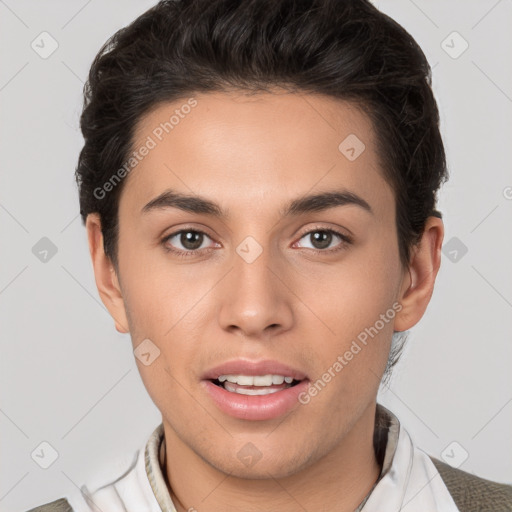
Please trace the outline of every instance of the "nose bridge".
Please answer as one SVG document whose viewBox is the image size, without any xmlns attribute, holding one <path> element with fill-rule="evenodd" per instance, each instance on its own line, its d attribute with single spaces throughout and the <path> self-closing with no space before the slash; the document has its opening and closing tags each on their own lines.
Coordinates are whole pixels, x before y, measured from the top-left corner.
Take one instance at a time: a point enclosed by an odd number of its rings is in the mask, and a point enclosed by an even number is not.
<svg viewBox="0 0 512 512">
<path fill-rule="evenodd" d="M 261 244 L 255 237 L 247 236 L 235 249 L 232 258 L 233 268 L 224 287 L 219 316 L 219 320 L 223 328 L 232 329 L 237 327 L 247 335 L 257 335 L 270 326 L 285 328 L 289 328 L 292 318 L 292 314 L 287 296 L 287 289 L 275 275 L 280 274 L 278 258 L 275 258 L 268 241 Z"/>
</svg>

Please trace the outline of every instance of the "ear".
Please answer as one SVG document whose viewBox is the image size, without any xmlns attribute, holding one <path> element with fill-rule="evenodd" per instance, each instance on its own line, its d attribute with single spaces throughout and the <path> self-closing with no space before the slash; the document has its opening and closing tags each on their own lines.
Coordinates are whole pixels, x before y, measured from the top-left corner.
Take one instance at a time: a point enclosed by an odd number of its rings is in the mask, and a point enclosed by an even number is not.
<svg viewBox="0 0 512 512">
<path fill-rule="evenodd" d="M 92 213 L 87 216 L 86 223 L 86 228 L 88 239 L 89 249 L 92 261 L 95 279 L 99 294 L 104 304 L 113 318 L 115 323 L 116 330 L 121 333 L 129 333 L 126 311 L 123 298 L 116 271 L 109 257 L 105 254 L 103 236 L 101 228 L 101 221 L 98 213 Z"/>
<path fill-rule="evenodd" d="M 414 326 L 422 317 L 432 296 L 435 281 L 441 262 L 441 251 L 444 234 L 444 225 L 440 217 L 430 216 L 427 220 L 423 234 L 419 243 L 413 248 L 407 274 L 404 278 L 398 300 L 403 307 L 395 317 L 394 331 L 405 331 Z"/>
</svg>

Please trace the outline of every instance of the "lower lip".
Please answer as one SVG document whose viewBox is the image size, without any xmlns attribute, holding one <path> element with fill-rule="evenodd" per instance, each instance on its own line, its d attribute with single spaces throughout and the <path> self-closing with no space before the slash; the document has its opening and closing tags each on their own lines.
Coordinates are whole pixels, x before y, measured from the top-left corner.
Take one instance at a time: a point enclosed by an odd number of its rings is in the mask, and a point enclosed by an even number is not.
<svg viewBox="0 0 512 512">
<path fill-rule="evenodd" d="M 202 381 L 207 391 L 220 410 L 233 417 L 246 420 L 267 420 L 276 418 L 285 414 L 295 406 L 300 405 L 298 396 L 308 388 L 308 380 L 305 379 L 294 386 L 270 394 L 257 396 L 251 395 L 244 395 L 237 393 L 228 391 L 208 380 Z"/>
</svg>

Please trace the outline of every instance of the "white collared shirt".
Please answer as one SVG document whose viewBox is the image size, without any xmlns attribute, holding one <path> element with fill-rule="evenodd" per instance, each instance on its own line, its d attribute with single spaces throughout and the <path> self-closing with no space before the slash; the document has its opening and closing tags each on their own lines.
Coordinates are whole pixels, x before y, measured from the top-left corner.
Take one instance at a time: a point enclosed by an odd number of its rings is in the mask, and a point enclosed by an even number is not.
<svg viewBox="0 0 512 512">
<path fill-rule="evenodd" d="M 381 473 L 377 482 L 355 512 L 455 512 L 459 511 L 435 466 L 426 452 L 415 446 L 406 430 L 402 427 L 394 414 L 378 403 L 376 427 L 382 435 L 380 437 L 385 446 Z M 102 485 L 90 482 L 88 486 L 83 485 L 78 493 L 66 497 L 75 512 L 176 512 L 162 472 L 164 464 L 165 448 L 163 423 L 153 431 L 148 441 L 134 455 L 131 463 L 127 462 L 125 471 L 118 471 L 117 475 Z M 115 468 L 120 468 L 118 460 Z"/>
</svg>

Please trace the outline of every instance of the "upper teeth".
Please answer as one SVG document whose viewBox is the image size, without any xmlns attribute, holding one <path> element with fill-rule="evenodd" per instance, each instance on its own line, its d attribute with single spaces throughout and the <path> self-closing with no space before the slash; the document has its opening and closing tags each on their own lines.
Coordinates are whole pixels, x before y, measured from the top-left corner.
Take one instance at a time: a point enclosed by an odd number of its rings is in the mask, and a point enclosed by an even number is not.
<svg viewBox="0 0 512 512">
<path fill-rule="evenodd" d="M 279 375 L 273 375 L 269 374 L 267 375 L 257 376 L 235 375 L 222 375 L 218 377 L 218 381 L 222 382 L 226 381 L 240 385 L 253 386 L 264 386 L 279 385 L 284 382 L 291 384 L 294 378 L 286 376 Z"/>
</svg>

